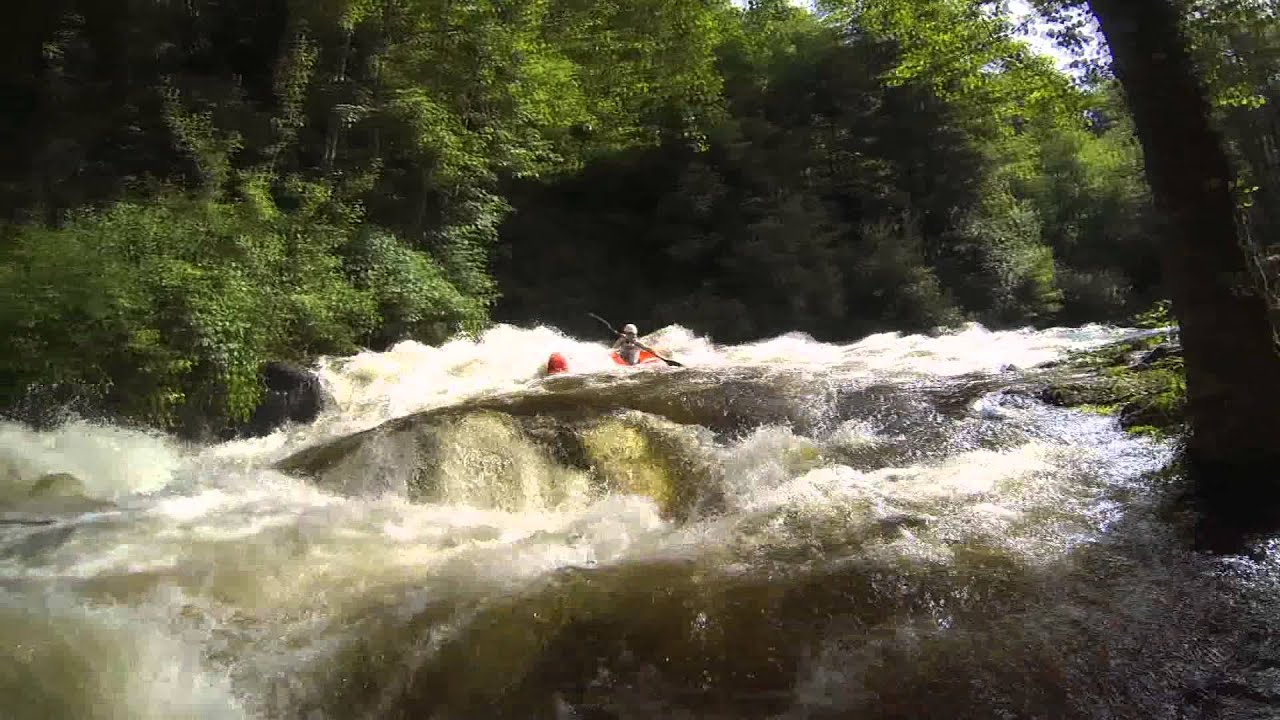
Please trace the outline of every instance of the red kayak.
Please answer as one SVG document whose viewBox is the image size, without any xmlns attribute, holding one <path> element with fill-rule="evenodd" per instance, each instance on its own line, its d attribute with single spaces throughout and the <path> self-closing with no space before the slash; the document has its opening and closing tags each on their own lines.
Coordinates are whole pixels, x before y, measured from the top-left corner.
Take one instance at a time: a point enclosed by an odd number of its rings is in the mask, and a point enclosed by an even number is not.
<svg viewBox="0 0 1280 720">
<path fill-rule="evenodd" d="M 649 363 L 662 362 L 660 358 L 654 354 L 645 350 L 641 350 L 637 360 L 636 365 Z M 612 352 L 611 357 L 615 363 L 622 365 L 629 365 L 617 352 Z"/>
<path fill-rule="evenodd" d="M 567 372 L 569 368 L 568 361 L 562 353 L 554 352 L 549 356 L 546 366 L 546 374 L 551 375 Z M 659 357 L 651 352 L 642 350 L 639 355 L 636 365 L 659 363 L 663 362 Z M 609 355 L 615 363 L 621 365 L 629 365 L 617 352 L 613 352 Z"/>
<path fill-rule="evenodd" d="M 549 357 L 546 366 L 546 374 L 551 375 L 567 372 L 569 368 L 567 360 L 561 353 L 553 352 Z"/>
</svg>

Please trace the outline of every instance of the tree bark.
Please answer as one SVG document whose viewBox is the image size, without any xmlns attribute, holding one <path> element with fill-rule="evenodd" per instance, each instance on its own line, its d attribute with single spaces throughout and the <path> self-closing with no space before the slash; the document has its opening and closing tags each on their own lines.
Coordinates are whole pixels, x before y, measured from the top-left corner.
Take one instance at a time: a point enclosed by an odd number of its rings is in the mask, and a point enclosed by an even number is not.
<svg viewBox="0 0 1280 720">
<path fill-rule="evenodd" d="M 1111 49 L 1114 70 L 1125 91 L 1145 157 L 1146 174 L 1156 202 L 1169 221 L 1164 254 L 1164 272 L 1182 337 L 1186 369 L 1188 413 L 1192 428 L 1186 457 L 1202 485 L 1213 493 L 1280 498 L 1280 355 L 1269 319 L 1269 303 L 1249 272 L 1253 254 L 1239 239 L 1230 184 L 1234 177 L 1220 136 L 1211 125 L 1211 109 L 1195 69 L 1174 3 L 1169 0 L 1090 0 L 1090 6 Z"/>
</svg>

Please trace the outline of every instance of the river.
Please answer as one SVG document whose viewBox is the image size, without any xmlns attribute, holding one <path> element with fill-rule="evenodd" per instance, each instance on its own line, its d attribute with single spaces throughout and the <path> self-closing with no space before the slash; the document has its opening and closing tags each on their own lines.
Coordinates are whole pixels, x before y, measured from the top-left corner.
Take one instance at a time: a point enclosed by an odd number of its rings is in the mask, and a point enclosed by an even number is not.
<svg viewBox="0 0 1280 720">
<path fill-rule="evenodd" d="M 726 348 L 674 326 L 648 338 L 688 367 L 627 369 L 609 363 L 602 344 L 571 340 L 550 329 L 498 326 L 478 338 L 430 348 L 413 342 L 319 364 L 333 406 L 315 423 L 259 439 L 196 447 L 141 430 L 73 421 L 46 433 L 0 424 L 0 718 L 206 719 L 259 718 L 1080 718 L 1264 717 L 1280 676 L 1267 661 L 1276 599 L 1273 548 L 1265 544 L 1253 558 L 1212 558 L 1189 551 L 1167 502 L 1171 443 L 1124 434 L 1109 417 L 1044 405 L 1018 390 L 1035 365 L 1130 335 L 1134 331 L 1100 326 L 995 332 L 973 325 L 937 336 L 885 334 L 838 346 L 795 335 Z M 567 354 L 575 373 L 542 379 L 537 368 L 552 350 Z"/>
</svg>

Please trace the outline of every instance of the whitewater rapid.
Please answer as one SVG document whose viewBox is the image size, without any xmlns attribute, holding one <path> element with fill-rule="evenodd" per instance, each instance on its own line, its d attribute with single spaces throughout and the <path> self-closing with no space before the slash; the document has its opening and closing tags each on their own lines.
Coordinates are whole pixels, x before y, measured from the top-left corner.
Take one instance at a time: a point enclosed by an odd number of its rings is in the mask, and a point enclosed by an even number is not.
<svg viewBox="0 0 1280 720">
<path fill-rule="evenodd" d="M 500 324 L 474 339 L 459 338 L 436 347 L 406 340 L 383 352 L 366 351 L 351 357 L 321 358 L 316 369 L 332 404 L 313 425 L 278 432 L 266 438 L 227 443 L 213 452 L 253 460 L 278 459 L 304 445 L 357 432 L 399 417 L 484 396 L 541 387 L 547 358 L 556 351 L 568 360 L 572 375 L 596 375 L 612 378 L 627 378 L 634 370 L 617 365 L 609 357 L 607 344 L 570 337 L 550 327 L 526 329 Z M 736 368 L 797 369 L 844 381 L 894 380 L 903 381 L 1030 368 L 1072 352 L 1090 349 L 1134 334 L 1137 330 L 1096 324 L 1067 328 L 992 331 L 972 322 L 959 330 L 920 335 L 885 332 L 846 345 L 817 342 L 802 332 L 737 346 L 721 346 L 680 326 L 669 326 L 640 338 L 649 345 L 690 367 L 712 370 Z"/>
<path fill-rule="evenodd" d="M 934 336 L 881 334 L 847 345 L 819 343 L 798 334 L 727 348 L 675 326 L 645 339 L 691 369 L 631 369 L 612 364 L 602 343 L 574 339 L 547 328 L 499 327 L 436 347 L 405 341 L 385 352 L 324 359 L 316 368 L 333 403 L 313 425 L 209 447 L 189 446 L 153 433 L 74 421 L 48 433 L 0 424 L 0 684 L 11 718 L 274 718 L 497 717 L 529 702 L 529 718 L 579 703 L 684 703 L 669 683 L 702 672 L 707 693 L 728 692 L 776 664 L 779 695 L 798 707 L 865 708 L 869 696 L 848 693 L 857 663 L 889 662 L 853 639 L 885 623 L 903 633 L 928 615 L 933 634 L 981 616 L 978 599 L 1005 586 L 1004 572 L 1035 577 L 1124 518 L 1124 499 L 1143 493 L 1143 477 L 1169 461 L 1169 445 L 1124 435 L 1111 419 L 1047 407 L 1028 399 L 981 391 L 954 414 L 936 398 L 963 391 L 962 378 L 1001 376 L 1133 334 L 1131 329 L 1106 327 L 992 332 L 975 325 Z M 482 412 L 449 422 L 428 501 L 398 492 L 344 494 L 315 478 L 274 468 L 282 458 L 394 420 L 507 394 L 554 395 L 568 381 L 607 396 L 641 374 L 673 397 L 717 377 L 747 378 L 766 389 L 778 372 L 819 399 L 835 388 L 863 399 L 817 434 L 770 422 L 730 436 L 682 426 L 650 413 L 626 411 L 559 426 L 596 453 L 589 468 L 557 460 L 518 424 Z M 846 577 L 863 593 L 848 599 L 853 625 L 831 624 L 813 648 L 788 648 L 772 660 L 737 650 L 725 630 L 750 602 L 782 629 L 801 616 L 753 597 L 757 584 L 785 594 L 819 593 L 806 577 Z M 642 492 L 600 491 L 600 473 L 642 487 L 676 478 L 690 462 L 705 468 L 688 513 L 676 515 Z M 555 679 L 594 651 L 614 677 L 634 671 L 626 658 L 668 655 L 658 682 Z M 664 638 L 654 649 L 578 648 L 578 623 Z M 379 464 L 415 463 L 417 445 L 391 445 L 362 454 L 357 472 L 380 472 Z M 666 439 L 684 449 L 676 471 L 648 456 L 644 437 Z M 568 356 L 574 377 L 545 379 L 539 371 L 551 351 Z M 31 494 L 52 475 L 69 476 L 59 491 Z M 797 631 L 761 631 L 760 642 L 783 643 Z M 680 601 L 669 611 L 654 592 Z M 653 460 L 652 479 L 636 469 Z"/>
</svg>

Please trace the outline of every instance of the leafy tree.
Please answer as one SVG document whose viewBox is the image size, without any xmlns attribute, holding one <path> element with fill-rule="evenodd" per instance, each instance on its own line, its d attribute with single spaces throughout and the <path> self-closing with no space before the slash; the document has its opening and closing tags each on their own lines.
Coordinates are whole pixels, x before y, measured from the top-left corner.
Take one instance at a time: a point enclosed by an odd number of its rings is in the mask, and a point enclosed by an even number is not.
<svg viewBox="0 0 1280 720">
<path fill-rule="evenodd" d="M 320 353 L 349 353 L 379 328 L 408 324 L 423 338 L 444 339 L 450 328 L 480 321 L 484 313 L 445 280 L 442 268 L 426 254 L 407 248 L 393 238 L 302 214 L 265 216 L 248 206 L 172 197 L 143 205 L 123 203 L 98 212 L 81 212 L 60 228 L 29 226 L 10 228 L 0 266 L 5 278 L 0 324 L 17 351 L 7 354 L 0 371 L 8 402 L 32 384 L 70 384 L 99 398 L 109 409 L 158 424 L 188 428 L 206 418 L 244 419 L 257 402 L 259 365 L 270 359 L 305 359 Z"/>
<path fill-rule="evenodd" d="M 999 325 L 1119 318 L 1162 291 L 1152 270 L 1159 235 L 1123 104 L 1106 82 L 1083 88 L 1030 51 L 998 7 L 959 0 L 826 0 L 812 13 L 783 0 L 755 0 L 742 9 L 726 1 L 442 0 L 215 0 L 121 5 L 103 0 L 57 0 L 18 11 L 7 28 L 18 61 L 0 74 L 9 103 L 0 114 L 0 265 L 15 303 L 3 322 L 28 350 L 3 366 L 13 395 L 51 384 L 82 387 L 116 412 L 174 426 L 241 416 L 253 402 L 260 363 L 477 331 L 490 319 L 549 322 L 587 334 L 584 310 L 627 316 L 650 327 L 679 321 L 727 341 L 797 330 L 837 339 L 885 329 L 922 330 L 971 318 Z M 1266 54 L 1258 47 L 1247 70 L 1222 65 L 1222 77 L 1260 97 Z M 1267 141 L 1256 115 L 1240 115 L 1241 138 L 1237 151 L 1252 158 Z M 1203 24 L 1205 49 L 1255 20 Z M 99 264 L 104 272 L 90 282 L 79 277 Z"/>
<path fill-rule="evenodd" d="M 649 325 L 683 321 L 729 341 L 801 329 L 828 338 L 886 329 L 923 329 L 969 317 L 996 324 L 1121 317 L 1159 292 L 1150 272 L 1155 250 L 1138 152 L 1126 138 L 1122 113 L 1108 130 L 1091 126 L 1090 116 L 1121 107 L 1110 94 L 1084 91 L 1013 38 L 1009 22 L 963 3 L 828 2 L 818 15 L 774 0 L 751 3 L 723 33 L 718 52 L 725 110 L 707 127 L 702 151 L 672 138 L 654 151 L 591 161 L 581 176 L 516 183 L 509 192 L 518 213 L 504 226 L 497 272 L 507 297 L 497 313 L 509 321 L 548 321 L 589 332 L 577 319 L 587 307 L 625 314 Z M 580 282 L 567 281 L 559 270 L 569 261 L 584 270 Z"/>
<path fill-rule="evenodd" d="M 1159 208 L 1171 220 L 1165 247 L 1165 266 L 1184 349 L 1188 414 L 1192 424 L 1188 458 L 1213 494 L 1274 494 L 1273 473 L 1278 452 L 1276 411 L 1280 404 L 1280 357 L 1269 315 L 1269 299 L 1256 284 L 1250 267 L 1251 249 L 1237 237 L 1232 181 L 1234 176 L 1220 136 L 1213 126 L 1211 106 L 1197 73 L 1176 6 L 1166 0 L 1090 0 L 1112 52 L 1114 69 L 1125 90 L 1144 151 L 1146 170 Z"/>
</svg>

